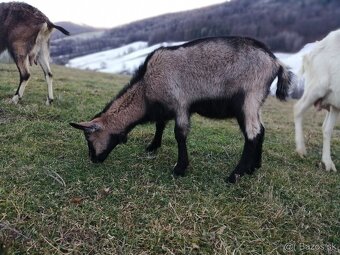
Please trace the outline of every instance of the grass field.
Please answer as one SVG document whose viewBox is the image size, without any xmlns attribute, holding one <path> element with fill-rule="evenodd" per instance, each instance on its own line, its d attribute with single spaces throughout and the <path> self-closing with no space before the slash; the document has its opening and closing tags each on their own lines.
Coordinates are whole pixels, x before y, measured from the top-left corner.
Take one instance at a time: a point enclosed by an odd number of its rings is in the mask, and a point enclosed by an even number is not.
<svg viewBox="0 0 340 255">
<path fill-rule="evenodd" d="M 243 146 L 243 139 L 234 120 L 216 121 L 194 116 L 188 143 L 190 166 L 186 177 L 176 179 L 170 174 L 177 157 L 177 147 L 173 133 L 173 122 L 166 128 L 162 146 L 156 155 L 148 154 L 143 150 L 153 137 L 154 125 L 139 126 L 130 133 L 127 144 L 117 147 L 103 164 L 91 164 L 88 158 L 88 151 L 83 135 L 69 126 L 68 122 L 88 120 L 101 110 L 120 88 L 128 82 L 129 77 L 109 75 L 75 70 L 53 66 L 55 81 L 55 103 L 49 107 L 45 106 L 47 90 L 41 71 L 36 67 L 23 99 L 18 106 L 7 103 L 17 89 L 18 75 L 15 66 L 1 64 L 0 72 L 0 254 L 340 254 L 340 174 L 322 171 L 319 166 L 322 146 L 322 136 L 321 127 L 324 113 L 309 111 L 306 121 L 305 133 L 307 142 L 308 158 L 300 159 L 294 151 L 294 131 L 292 119 L 292 107 L 294 102 L 283 103 L 269 97 L 263 109 L 263 117 L 266 127 L 263 158 L 263 167 L 251 176 L 245 176 L 237 185 L 225 184 L 224 179 L 237 163 Z M 340 128 L 338 124 L 333 135 L 332 152 L 335 164 L 340 170 Z"/>
</svg>

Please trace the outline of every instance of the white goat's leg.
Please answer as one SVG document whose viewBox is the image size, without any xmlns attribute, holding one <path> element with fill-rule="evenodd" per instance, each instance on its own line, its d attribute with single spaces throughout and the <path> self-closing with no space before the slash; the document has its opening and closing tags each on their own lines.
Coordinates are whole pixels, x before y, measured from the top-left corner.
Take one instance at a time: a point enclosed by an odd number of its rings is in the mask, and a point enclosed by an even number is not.
<svg viewBox="0 0 340 255">
<path fill-rule="evenodd" d="M 323 144 L 322 163 L 324 164 L 326 171 L 328 171 L 332 170 L 335 172 L 337 171 L 335 166 L 331 158 L 330 145 L 331 147 L 331 137 L 336 121 L 339 111 L 335 110 L 334 107 L 331 107 L 330 111 L 327 115 L 323 124 Z"/>
<path fill-rule="evenodd" d="M 46 103 L 46 105 L 50 105 L 53 101 L 54 100 L 53 91 L 53 86 L 52 84 L 53 80 L 53 76 L 50 68 L 49 61 L 49 52 L 47 43 L 44 43 L 41 48 L 40 52 L 39 53 L 38 61 L 44 73 L 48 88 L 48 95 Z"/>
<path fill-rule="evenodd" d="M 322 128 L 324 130 L 328 119 L 330 114 L 330 111 L 327 111 L 325 118 L 323 123 Z"/>
<path fill-rule="evenodd" d="M 296 151 L 302 158 L 307 153 L 306 151 L 304 139 L 303 130 L 303 115 L 305 111 L 309 108 L 311 104 L 305 103 L 307 102 L 301 100 L 296 103 L 294 107 L 294 112 L 295 132 Z"/>
<path fill-rule="evenodd" d="M 318 99 L 323 98 L 327 91 L 325 86 L 311 86 L 313 87 L 309 87 L 309 89 L 305 91 L 305 93 L 301 99 L 295 104 L 294 109 L 295 134 L 296 148 L 296 150 L 301 157 L 302 157 L 307 154 L 306 153 L 306 149 L 304 140 L 303 129 L 303 115 L 308 108 L 310 108 Z"/>
</svg>

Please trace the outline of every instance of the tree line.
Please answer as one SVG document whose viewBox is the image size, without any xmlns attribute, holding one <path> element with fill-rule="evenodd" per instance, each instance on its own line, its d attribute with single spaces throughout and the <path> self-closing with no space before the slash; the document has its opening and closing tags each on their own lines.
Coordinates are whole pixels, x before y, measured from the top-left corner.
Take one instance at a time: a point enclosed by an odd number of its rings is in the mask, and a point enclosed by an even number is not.
<svg viewBox="0 0 340 255">
<path fill-rule="evenodd" d="M 150 45 L 166 41 L 187 41 L 202 37 L 237 35 L 248 36 L 259 39 L 268 45 L 274 52 L 295 52 L 307 43 L 319 40 L 331 31 L 340 27 L 340 1 L 336 0 L 234 0 L 224 3 L 195 10 L 163 15 L 139 21 L 104 31 L 101 36 L 70 40 L 65 43 L 64 39 L 53 41 L 51 52 L 54 59 L 58 59 L 61 63 L 70 58 L 116 47 L 136 41 L 147 41 Z"/>
</svg>

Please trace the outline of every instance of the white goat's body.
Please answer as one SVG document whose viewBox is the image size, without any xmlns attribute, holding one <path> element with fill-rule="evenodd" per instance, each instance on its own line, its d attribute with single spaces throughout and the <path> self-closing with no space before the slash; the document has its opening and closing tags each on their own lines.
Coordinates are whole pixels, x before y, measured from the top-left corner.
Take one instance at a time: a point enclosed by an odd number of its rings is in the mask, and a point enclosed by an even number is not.
<svg viewBox="0 0 340 255">
<path fill-rule="evenodd" d="M 315 47 L 311 52 L 304 56 L 301 72 L 305 80 L 305 91 L 302 98 L 297 103 L 294 108 L 296 136 L 296 147 L 297 151 L 301 156 L 306 154 L 302 125 L 303 117 L 303 113 L 314 104 L 319 109 L 323 108 L 329 110 L 323 124 L 323 148 L 322 163 L 324 164 L 327 171 L 331 170 L 336 171 L 336 168 L 331 158 L 330 151 L 330 142 L 333 129 L 340 110 L 340 30 L 332 32 L 321 41 L 317 43 Z"/>
</svg>

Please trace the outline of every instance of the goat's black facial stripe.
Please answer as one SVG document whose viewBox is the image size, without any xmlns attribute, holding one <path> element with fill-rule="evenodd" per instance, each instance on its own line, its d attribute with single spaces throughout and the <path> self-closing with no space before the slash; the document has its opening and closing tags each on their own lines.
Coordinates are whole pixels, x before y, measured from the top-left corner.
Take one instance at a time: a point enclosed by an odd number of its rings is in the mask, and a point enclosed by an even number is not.
<svg viewBox="0 0 340 255">
<path fill-rule="evenodd" d="M 97 163 L 103 162 L 107 157 L 112 150 L 119 144 L 124 143 L 126 142 L 127 138 L 125 134 L 119 134 L 111 135 L 109 139 L 109 142 L 105 150 L 99 154 L 97 156 L 96 152 L 95 147 L 94 149 L 93 143 L 88 140 L 88 134 L 85 133 L 85 136 L 87 140 L 89 149 L 89 155 L 92 162 Z"/>
</svg>

